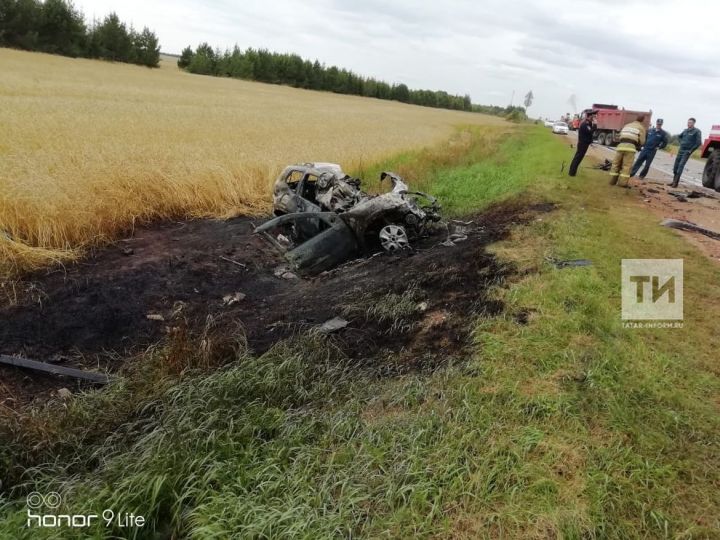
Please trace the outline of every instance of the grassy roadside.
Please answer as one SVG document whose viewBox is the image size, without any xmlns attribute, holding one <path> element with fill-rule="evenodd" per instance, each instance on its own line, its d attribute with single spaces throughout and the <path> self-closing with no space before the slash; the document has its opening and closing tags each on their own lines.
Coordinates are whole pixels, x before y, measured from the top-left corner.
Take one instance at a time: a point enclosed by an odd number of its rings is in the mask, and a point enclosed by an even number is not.
<svg viewBox="0 0 720 540">
<path fill-rule="evenodd" d="M 25 530 L 24 492 L 59 490 L 69 510 L 100 513 L 108 507 L 147 516 L 152 525 L 138 532 L 138 537 L 169 536 L 173 530 L 181 537 L 299 537 L 598 538 L 715 538 L 720 534 L 720 388 L 715 323 L 720 317 L 720 288 L 713 265 L 637 205 L 631 192 L 607 187 L 604 174 L 588 170 L 572 181 L 558 174 L 561 161 L 568 159 L 568 149 L 541 128 L 468 130 L 438 150 L 405 155 L 371 170 L 394 169 L 441 198 L 454 215 L 518 194 L 560 203 L 561 209 L 521 228 L 494 249 L 501 258 L 514 261 L 521 271 L 513 283 L 496 291 L 507 307 L 502 317 L 478 319 L 475 357 L 435 374 L 382 379 L 354 372 L 326 341 L 306 336 L 278 346 L 258 359 L 246 353 L 239 339 L 231 349 L 236 357 L 224 370 L 197 374 L 198 360 L 190 347 L 174 372 L 167 352 L 156 351 L 139 371 L 107 393 L 92 394 L 4 423 L 0 465 L 23 458 L 38 467 L 25 475 L 26 487 L 0 509 L 8 517 L 0 523 L 0 537 L 78 537 L 69 531 Z M 624 257 L 685 259 L 685 328 L 669 330 L 623 330 L 619 317 L 619 260 Z M 593 259 L 594 267 L 556 270 L 544 257 Z M 109 531 L 99 526 L 87 534 L 100 538 Z M 131 533 L 116 526 L 112 533 L 126 538 Z"/>
<path fill-rule="evenodd" d="M 577 182 L 562 181 L 558 186 L 563 209 L 556 217 L 518 231 L 513 241 L 497 247 L 497 253 L 529 269 L 541 269 L 502 292 L 509 314 L 522 313 L 529 323 L 519 328 L 511 316 L 482 323 L 477 334 L 482 354 L 478 361 L 493 384 L 493 393 L 525 400 L 534 417 L 524 427 L 539 440 L 523 467 L 531 473 L 526 485 L 542 484 L 548 493 L 522 502 L 521 507 L 538 507 L 543 497 L 549 511 L 541 512 L 543 520 L 565 537 L 658 538 L 720 538 L 718 474 L 720 440 L 718 338 L 713 329 L 720 314 L 720 286 L 717 281 L 717 266 L 674 235 L 656 225 L 658 220 L 641 208 L 634 193 L 607 187 L 604 174 L 592 171 L 581 176 Z M 685 266 L 685 324 L 683 329 L 647 330 L 623 329 L 620 320 L 620 260 L 624 258 L 683 258 Z M 547 256 L 560 259 L 589 258 L 595 262 L 592 268 L 558 271 L 543 261 Z M 519 425 L 512 423 L 508 436 L 518 435 Z"/>
</svg>

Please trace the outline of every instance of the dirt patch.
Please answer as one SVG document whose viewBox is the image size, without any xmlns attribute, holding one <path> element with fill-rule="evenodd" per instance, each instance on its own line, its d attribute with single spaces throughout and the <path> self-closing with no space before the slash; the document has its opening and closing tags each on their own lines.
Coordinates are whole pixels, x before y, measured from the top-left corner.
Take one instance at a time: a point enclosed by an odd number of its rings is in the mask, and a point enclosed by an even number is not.
<svg viewBox="0 0 720 540">
<path fill-rule="evenodd" d="M 285 260 L 264 240 L 252 234 L 253 222 L 246 218 L 168 223 L 137 231 L 135 236 L 93 253 L 74 266 L 31 277 L 16 286 L 12 305 L 0 306 L 0 353 L 14 354 L 75 367 L 118 371 L 127 358 L 162 340 L 179 325 L 202 329 L 208 316 L 243 327 L 252 352 L 261 353 L 280 340 L 296 332 L 311 328 L 337 316 L 345 316 L 350 324 L 334 335 L 344 351 L 361 365 L 379 357 L 394 357 L 384 370 L 387 374 L 433 368 L 457 354 L 468 342 L 468 326 L 473 314 L 497 314 L 502 306 L 485 295 L 490 285 L 501 281 L 512 271 L 485 251 L 487 245 L 505 236 L 512 225 L 533 219 L 535 214 L 552 210 L 550 205 L 527 207 L 511 201 L 472 218 L 475 227 L 466 240 L 453 247 L 438 245 L 442 238 L 430 239 L 416 251 L 395 255 L 379 254 L 312 278 L 283 278 L 274 272 Z M 19 403 L 63 387 L 72 388 L 77 382 L 1 366 L 0 397 Z M 412 301 L 401 316 L 376 319 L 371 308 L 403 296 L 414 286 Z M 355 305 L 353 316 L 347 316 L 348 305 Z"/>
<path fill-rule="evenodd" d="M 720 194 L 710 190 L 682 185 L 678 188 L 671 188 L 664 184 L 653 181 L 643 181 L 632 179 L 631 184 L 633 189 L 637 189 L 642 199 L 643 204 L 661 219 L 667 218 L 688 221 L 705 228 L 715 231 L 720 232 Z M 714 261 L 720 262 L 720 241 L 712 239 L 699 233 L 684 231 L 677 231 L 681 236 L 696 247 Z M 702 193 L 706 196 L 691 198 L 686 197 L 693 192 Z M 669 193 L 686 194 L 684 202 Z"/>
<path fill-rule="evenodd" d="M 669 186 L 673 176 L 655 168 L 651 168 L 650 172 L 644 181 L 637 178 L 632 178 L 629 183 L 632 190 L 637 190 L 641 198 L 640 202 L 657 216 L 660 220 L 668 218 L 689 221 L 705 228 L 720 232 L 720 193 L 682 181 L 677 189 Z M 686 231 L 677 231 L 681 236 L 707 256 L 716 262 L 720 262 L 720 241 L 711 239 L 698 233 Z M 606 158 L 612 160 L 612 155 L 608 154 L 607 148 L 594 144 L 589 148 L 588 157 L 602 163 Z M 684 202 L 669 194 L 671 192 L 684 193 L 688 194 L 694 191 L 706 196 L 695 198 L 689 198 Z M 574 144 L 575 140 L 567 137 L 568 144 Z M 671 165 L 667 164 L 667 169 L 671 169 Z M 695 176 L 702 176 L 696 172 Z M 662 156 L 657 155 L 656 160 Z"/>
</svg>

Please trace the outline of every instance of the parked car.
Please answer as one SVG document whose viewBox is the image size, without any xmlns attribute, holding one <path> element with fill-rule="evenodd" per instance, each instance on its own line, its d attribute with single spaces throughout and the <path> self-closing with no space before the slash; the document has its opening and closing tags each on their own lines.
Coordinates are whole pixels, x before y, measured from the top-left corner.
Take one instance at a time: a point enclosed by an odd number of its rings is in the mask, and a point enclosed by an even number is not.
<svg viewBox="0 0 720 540">
<path fill-rule="evenodd" d="M 569 132 L 569 128 L 566 122 L 556 122 L 552 127 L 552 132 L 556 134 L 568 134 Z"/>
<path fill-rule="evenodd" d="M 548 120 L 546 119 L 544 122 L 544 126 L 547 127 L 551 128 L 554 126 L 555 122 L 556 121 Z"/>
</svg>

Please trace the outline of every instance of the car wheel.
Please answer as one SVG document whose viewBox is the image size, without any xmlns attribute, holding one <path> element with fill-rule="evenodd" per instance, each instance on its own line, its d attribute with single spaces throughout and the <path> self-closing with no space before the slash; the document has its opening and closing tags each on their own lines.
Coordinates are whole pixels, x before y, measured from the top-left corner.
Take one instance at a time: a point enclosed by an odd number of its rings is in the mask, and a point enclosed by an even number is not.
<svg viewBox="0 0 720 540">
<path fill-rule="evenodd" d="M 707 160 L 703 171 L 702 182 L 703 186 L 712 189 L 720 190 L 720 148 L 715 148 Z"/>
<path fill-rule="evenodd" d="M 598 144 L 603 145 L 605 145 L 605 133 L 600 133 L 598 136 L 597 140 Z"/>
<path fill-rule="evenodd" d="M 381 228 L 379 235 L 380 242 L 383 249 L 388 252 L 393 252 L 408 248 L 409 246 L 409 242 L 407 234 L 404 228 L 398 225 L 391 224 Z"/>
<path fill-rule="evenodd" d="M 611 145 L 613 141 L 613 134 L 611 133 L 607 133 L 605 134 L 604 143 L 602 143 L 606 146 L 611 146 Z"/>
</svg>

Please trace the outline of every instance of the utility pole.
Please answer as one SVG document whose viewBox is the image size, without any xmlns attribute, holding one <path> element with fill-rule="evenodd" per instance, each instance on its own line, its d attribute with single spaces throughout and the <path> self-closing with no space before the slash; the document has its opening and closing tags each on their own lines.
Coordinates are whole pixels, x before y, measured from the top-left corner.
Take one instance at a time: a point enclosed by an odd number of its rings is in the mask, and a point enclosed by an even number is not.
<svg viewBox="0 0 720 540">
<path fill-rule="evenodd" d="M 511 99 L 511 103 L 510 105 L 512 108 L 514 101 L 515 90 L 513 90 Z"/>
</svg>

